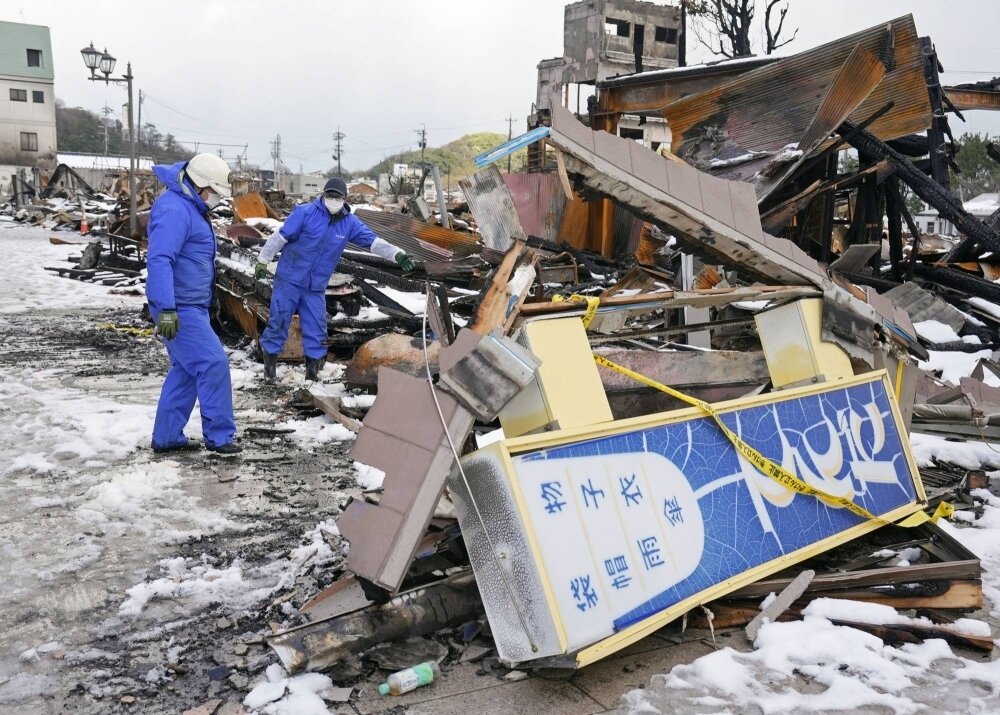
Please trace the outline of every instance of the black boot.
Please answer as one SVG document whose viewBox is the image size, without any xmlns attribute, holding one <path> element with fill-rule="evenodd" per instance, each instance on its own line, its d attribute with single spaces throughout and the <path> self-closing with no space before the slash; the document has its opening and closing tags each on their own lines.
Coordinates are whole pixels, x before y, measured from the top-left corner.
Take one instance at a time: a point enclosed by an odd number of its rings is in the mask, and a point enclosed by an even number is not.
<svg viewBox="0 0 1000 715">
<path fill-rule="evenodd" d="M 271 354 L 266 352 L 262 352 L 264 371 L 263 377 L 265 382 L 272 383 L 276 381 L 276 374 L 277 360 L 278 356 L 275 354 Z"/>
<path fill-rule="evenodd" d="M 313 359 L 306 357 L 305 361 L 306 367 L 306 381 L 320 381 L 319 373 L 325 364 L 326 360 L 325 358 Z"/>
</svg>

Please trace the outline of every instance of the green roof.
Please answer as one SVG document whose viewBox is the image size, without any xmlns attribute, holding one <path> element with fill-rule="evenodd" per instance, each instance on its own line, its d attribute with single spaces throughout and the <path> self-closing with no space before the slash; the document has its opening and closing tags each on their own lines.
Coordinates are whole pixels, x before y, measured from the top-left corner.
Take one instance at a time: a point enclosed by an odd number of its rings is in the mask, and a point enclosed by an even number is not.
<svg viewBox="0 0 1000 715">
<path fill-rule="evenodd" d="M 0 21 L 0 75 L 52 81 L 54 78 L 53 59 L 49 28 L 44 26 Z M 41 50 L 41 67 L 28 67 L 28 49 Z"/>
</svg>

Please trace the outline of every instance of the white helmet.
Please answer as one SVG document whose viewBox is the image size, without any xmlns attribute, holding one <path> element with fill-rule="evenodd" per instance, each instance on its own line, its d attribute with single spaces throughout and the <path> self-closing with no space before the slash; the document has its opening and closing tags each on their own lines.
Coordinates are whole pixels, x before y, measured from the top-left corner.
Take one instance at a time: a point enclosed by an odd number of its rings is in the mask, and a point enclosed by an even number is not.
<svg viewBox="0 0 1000 715">
<path fill-rule="evenodd" d="M 214 154 L 204 153 L 195 155 L 188 163 L 186 169 L 187 175 L 198 189 L 210 188 L 223 197 L 229 199 L 232 195 L 230 183 L 231 172 L 227 163 L 220 157 Z"/>
</svg>

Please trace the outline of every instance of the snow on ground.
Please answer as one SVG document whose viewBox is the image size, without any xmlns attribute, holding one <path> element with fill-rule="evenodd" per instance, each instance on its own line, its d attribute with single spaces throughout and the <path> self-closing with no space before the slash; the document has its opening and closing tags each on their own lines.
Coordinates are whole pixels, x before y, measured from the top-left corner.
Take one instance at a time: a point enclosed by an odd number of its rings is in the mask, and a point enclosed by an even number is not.
<svg viewBox="0 0 1000 715">
<path fill-rule="evenodd" d="M 985 490 L 975 490 L 974 495 L 986 503 L 982 517 L 961 528 L 943 520 L 940 522 L 946 531 L 960 541 L 981 559 L 983 569 L 983 590 L 989 602 L 990 614 L 1000 619 L 1000 499 Z"/>
<path fill-rule="evenodd" d="M 9 427 L 0 434 L 0 474 L 23 473 L 46 474 L 59 468 L 96 467 L 121 459 L 143 442 L 149 442 L 156 405 L 131 405 L 62 386 L 59 381 L 61 370 L 4 370 L 0 384 L 0 413 Z"/>
<path fill-rule="evenodd" d="M 319 523 L 302 537 L 303 543 L 290 551 L 286 557 L 263 565 L 249 566 L 238 559 L 220 565 L 219 559 L 203 553 L 198 557 L 173 557 L 159 561 L 159 577 L 135 585 L 126 591 L 126 597 L 118 607 L 119 616 L 126 618 L 152 618 L 146 611 L 152 602 L 168 601 L 175 618 L 178 606 L 184 615 L 191 615 L 211 606 L 222 604 L 231 613 L 253 607 L 277 591 L 292 584 L 296 576 L 307 568 L 320 567 L 339 559 L 325 537 L 340 535 L 333 519 Z"/>
<path fill-rule="evenodd" d="M 301 449 L 310 450 L 320 445 L 335 441 L 346 441 L 355 439 L 356 434 L 342 425 L 332 420 L 324 414 L 316 417 L 308 418 L 304 420 L 290 420 L 278 424 L 278 428 L 290 428 L 296 430 L 290 436 Z"/>
<path fill-rule="evenodd" d="M 245 530 L 252 525 L 231 520 L 215 510 L 202 507 L 197 498 L 183 490 L 183 479 L 177 462 L 165 460 L 157 462 L 132 464 L 111 473 L 107 479 L 96 484 L 84 493 L 82 502 L 76 509 L 77 518 L 83 523 L 99 526 L 107 535 L 116 536 L 131 532 L 158 539 L 166 543 L 196 540 L 208 534 Z"/>
<path fill-rule="evenodd" d="M 731 712 L 794 713 L 883 712 L 908 715 L 920 712 L 941 712 L 940 705 L 947 703 L 950 712 L 995 713 L 1000 683 L 1000 660 L 986 664 L 967 660 L 956 655 L 943 639 L 931 639 L 919 644 L 906 644 L 896 649 L 875 636 L 853 628 L 835 625 L 822 616 L 808 615 L 801 621 L 767 623 L 760 629 L 752 652 L 744 653 L 728 647 L 702 657 L 689 664 L 676 666 L 667 674 L 654 676 L 649 687 L 624 694 L 620 709 L 632 713 L 714 713 Z"/>
<path fill-rule="evenodd" d="M 132 306 L 140 308 L 143 298 L 111 294 L 106 286 L 59 278 L 51 272 L 44 270 L 45 266 L 68 267 L 67 257 L 79 254 L 84 245 L 53 245 L 47 240 L 51 236 L 72 240 L 76 235 L 68 232 L 55 232 L 38 229 L 27 229 L 22 225 L 0 222 L 0 240 L 4 247 L 4 284 L 2 293 L 8 298 L 0 302 L 0 313 L 21 313 L 32 310 L 56 310 L 86 308 Z"/>
<path fill-rule="evenodd" d="M 328 715 L 329 711 L 320 693 L 333 685 L 333 681 L 328 676 L 318 673 L 308 673 L 288 678 L 280 665 L 274 664 L 266 669 L 264 677 L 258 680 L 255 686 L 242 702 L 245 706 L 264 715 Z"/>
</svg>

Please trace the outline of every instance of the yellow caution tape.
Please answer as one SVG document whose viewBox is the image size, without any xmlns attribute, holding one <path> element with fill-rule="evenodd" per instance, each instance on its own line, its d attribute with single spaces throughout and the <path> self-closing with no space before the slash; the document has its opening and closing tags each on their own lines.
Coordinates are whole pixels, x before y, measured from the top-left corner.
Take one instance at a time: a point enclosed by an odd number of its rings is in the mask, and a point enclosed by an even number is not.
<svg viewBox="0 0 1000 715">
<path fill-rule="evenodd" d="M 920 511 L 913 514 L 898 522 L 897 525 L 904 527 L 911 528 L 927 522 L 937 523 L 941 517 L 951 518 L 955 511 L 954 506 L 947 502 L 940 502 L 932 515 L 928 515 L 925 511 Z"/>
<path fill-rule="evenodd" d="M 600 299 L 596 297 L 577 294 L 570 295 L 568 300 L 579 302 L 587 302 L 586 312 L 582 317 L 584 328 L 588 328 L 594 317 L 600 304 Z M 552 301 L 555 302 L 562 302 L 568 299 L 560 295 L 554 295 Z"/>
<path fill-rule="evenodd" d="M 714 407 L 708 403 L 689 396 L 598 355 L 593 354 L 596 363 L 698 408 L 708 414 L 741 455 L 745 458 L 760 472 L 795 493 L 816 497 L 828 505 L 845 508 L 857 515 L 869 520 L 892 523 L 871 513 L 848 498 L 836 496 L 811 486 L 802 481 L 798 477 L 766 457 L 745 442 L 723 422 Z M 904 519 L 899 525 L 908 527 L 931 521 L 935 522 L 942 516 L 950 516 L 954 509 L 950 504 L 942 502 L 933 516 L 928 516 L 922 511 Z"/>
<path fill-rule="evenodd" d="M 130 326 L 119 326 L 112 323 L 101 323 L 96 326 L 100 329 L 110 330 L 127 334 L 139 337 L 147 337 L 153 335 L 154 331 L 152 328 L 138 328 Z"/>
</svg>

